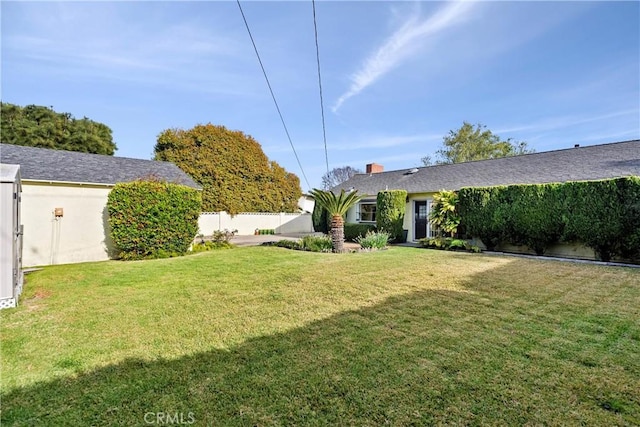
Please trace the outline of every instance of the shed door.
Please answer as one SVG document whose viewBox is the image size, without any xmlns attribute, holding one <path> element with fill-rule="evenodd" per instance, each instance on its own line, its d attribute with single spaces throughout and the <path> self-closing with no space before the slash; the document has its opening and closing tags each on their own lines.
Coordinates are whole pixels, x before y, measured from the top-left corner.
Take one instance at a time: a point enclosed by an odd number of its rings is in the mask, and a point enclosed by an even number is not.
<svg viewBox="0 0 640 427">
<path fill-rule="evenodd" d="M 21 187 L 18 183 L 14 183 L 13 192 L 13 230 L 14 235 L 13 250 L 14 250 L 13 257 L 14 268 L 13 273 L 14 298 L 17 298 L 22 288 L 22 250 L 23 236 L 20 211 L 21 209 Z"/>
<path fill-rule="evenodd" d="M 427 236 L 428 215 L 427 206 L 427 201 L 414 201 L 414 232 L 416 240 L 424 238 Z"/>
</svg>

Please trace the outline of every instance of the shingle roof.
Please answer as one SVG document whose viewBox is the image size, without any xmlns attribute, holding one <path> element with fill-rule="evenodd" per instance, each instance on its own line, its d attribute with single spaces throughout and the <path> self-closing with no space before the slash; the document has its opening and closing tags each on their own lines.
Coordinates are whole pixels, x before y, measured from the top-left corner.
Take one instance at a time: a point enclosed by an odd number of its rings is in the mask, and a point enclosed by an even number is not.
<svg viewBox="0 0 640 427">
<path fill-rule="evenodd" d="M 535 153 L 503 158 L 417 168 L 417 172 L 409 174 L 407 169 L 371 174 L 358 174 L 332 189 L 332 191 L 355 189 L 361 194 L 372 195 L 384 190 L 403 189 L 410 193 L 436 192 L 443 189 L 456 190 L 465 187 L 470 187 L 594 180 L 628 176 L 640 176 L 640 140 L 629 141 Z"/>
<path fill-rule="evenodd" d="M 153 177 L 199 189 L 202 188 L 173 163 L 167 162 L 120 157 L 22 146 L 6 144 L 0 144 L 0 163 L 20 165 L 22 179 L 65 182 L 84 183 L 114 184 L 122 182 L 128 182 L 143 178 Z"/>
</svg>

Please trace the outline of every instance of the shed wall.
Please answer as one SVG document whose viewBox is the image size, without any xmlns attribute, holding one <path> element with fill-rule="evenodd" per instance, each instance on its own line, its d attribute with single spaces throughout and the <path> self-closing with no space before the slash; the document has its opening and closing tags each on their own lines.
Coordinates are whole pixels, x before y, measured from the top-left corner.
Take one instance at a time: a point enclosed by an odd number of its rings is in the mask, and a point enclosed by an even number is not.
<svg viewBox="0 0 640 427">
<path fill-rule="evenodd" d="M 109 239 L 106 205 L 110 187 L 94 187 L 90 186 L 32 183 L 23 181 L 22 222 L 24 226 L 23 259 L 23 266 L 33 266 L 107 260 L 111 246 Z M 63 208 L 63 217 L 56 217 L 54 213 L 55 208 Z"/>
</svg>

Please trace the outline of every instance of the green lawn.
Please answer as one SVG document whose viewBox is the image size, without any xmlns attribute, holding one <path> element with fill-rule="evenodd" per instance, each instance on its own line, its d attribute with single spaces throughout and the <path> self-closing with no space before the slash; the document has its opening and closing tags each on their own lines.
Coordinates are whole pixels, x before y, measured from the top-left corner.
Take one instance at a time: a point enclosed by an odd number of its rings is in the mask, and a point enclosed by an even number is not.
<svg viewBox="0 0 640 427">
<path fill-rule="evenodd" d="M 600 266 L 397 247 L 381 252 L 336 255 L 301 252 L 272 247 L 255 247 L 203 253 L 181 258 L 131 262 L 109 262 L 49 267 L 29 275 L 19 308 L 1 311 L 1 360 L 2 425 L 151 425 L 159 416 L 201 425 L 481 425 L 640 425 L 640 269 Z"/>
</svg>

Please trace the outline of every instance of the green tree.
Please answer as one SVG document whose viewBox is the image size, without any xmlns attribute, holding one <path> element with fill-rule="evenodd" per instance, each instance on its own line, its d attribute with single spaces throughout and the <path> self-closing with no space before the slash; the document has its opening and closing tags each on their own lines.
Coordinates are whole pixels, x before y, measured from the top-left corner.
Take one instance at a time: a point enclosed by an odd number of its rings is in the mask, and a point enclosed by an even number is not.
<svg viewBox="0 0 640 427">
<path fill-rule="evenodd" d="M 85 117 L 81 119 L 76 119 L 69 113 L 58 113 L 49 107 L 33 105 L 28 105 L 24 107 L 8 103 L 0 103 L 0 131 L 3 143 L 11 144 L 100 154 L 113 155 L 116 149 L 116 145 L 113 141 L 111 128 L 101 123 L 95 122 Z"/>
<path fill-rule="evenodd" d="M 435 164 L 445 164 L 458 163 L 478 160 L 491 159 L 524 154 L 533 152 L 533 149 L 529 149 L 526 142 L 516 142 L 511 139 L 503 140 L 497 135 L 488 130 L 485 125 L 478 124 L 474 126 L 465 121 L 460 129 L 455 131 L 451 130 L 443 139 L 443 148 L 436 152 L 438 159 Z M 423 165 L 427 166 L 433 164 L 430 155 L 422 158 Z"/>
<path fill-rule="evenodd" d="M 338 196 L 332 192 L 314 189 L 309 192 L 315 199 L 315 203 L 325 208 L 331 218 L 330 233 L 334 252 L 339 253 L 344 252 L 344 216 L 350 208 L 361 200 L 361 196 L 357 196 L 357 191 L 345 193 L 343 189 Z"/>
<path fill-rule="evenodd" d="M 298 210 L 297 202 L 302 193 L 298 177 L 267 158 L 258 142 L 242 132 L 229 130 L 222 126 L 209 124 L 196 126 L 190 130 L 176 129 L 168 129 L 159 134 L 155 148 L 155 160 L 172 161 L 203 187 L 203 210 L 212 212 L 225 211 L 231 214 L 242 212 L 294 212 Z"/>
</svg>

